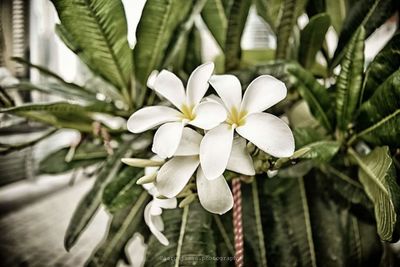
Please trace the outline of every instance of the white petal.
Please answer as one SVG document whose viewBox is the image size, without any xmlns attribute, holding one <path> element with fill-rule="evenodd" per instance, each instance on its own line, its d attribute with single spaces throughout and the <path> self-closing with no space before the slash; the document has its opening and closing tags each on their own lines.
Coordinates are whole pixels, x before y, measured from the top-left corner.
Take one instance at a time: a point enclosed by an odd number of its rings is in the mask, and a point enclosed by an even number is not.
<svg viewBox="0 0 400 267">
<path fill-rule="evenodd" d="M 294 138 L 291 130 L 285 122 L 273 115 L 266 113 L 254 113 L 246 117 L 245 124 L 236 129 L 239 134 L 251 142 L 266 153 L 276 157 L 289 157 L 293 154 L 295 146 L 294 143 Z"/>
<path fill-rule="evenodd" d="M 195 105 L 199 103 L 205 94 L 209 86 L 208 82 L 214 70 L 214 63 L 210 62 L 211 63 L 206 63 L 201 65 L 194 70 L 190 76 L 188 80 L 187 89 L 187 103 L 190 105 Z"/>
<path fill-rule="evenodd" d="M 174 155 L 174 154 L 177 149 L 180 142 L 184 125 L 182 122 L 171 122 L 163 125 L 157 130 L 154 136 L 153 142 L 152 151 L 162 158 L 168 158 Z"/>
<path fill-rule="evenodd" d="M 247 111 L 249 113 L 261 112 L 276 104 L 285 98 L 287 94 L 287 88 L 283 82 L 269 75 L 262 75 L 252 81 L 245 91 L 243 99 L 241 106 L 241 110 Z"/>
<path fill-rule="evenodd" d="M 185 104 L 185 92 L 184 87 L 180 79 L 173 73 L 166 70 L 162 70 L 156 78 L 154 82 L 154 90 L 161 95 L 167 99 L 178 108 L 181 109 L 182 105 Z"/>
<path fill-rule="evenodd" d="M 154 89 L 154 85 L 157 77 L 159 73 L 157 70 L 153 70 L 150 74 L 147 80 L 147 83 L 146 84 L 148 88 L 153 89 Z"/>
<path fill-rule="evenodd" d="M 188 123 L 192 125 L 205 130 L 209 130 L 217 126 L 226 120 L 227 116 L 226 112 L 224 107 L 217 103 L 213 102 L 202 102 L 194 108 L 195 119 Z"/>
<path fill-rule="evenodd" d="M 231 152 L 227 167 L 227 169 L 235 172 L 250 176 L 255 175 L 255 171 L 254 166 L 252 159 L 247 150 L 246 145 L 246 140 L 243 138 L 238 136 L 234 138 Z"/>
<path fill-rule="evenodd" d="M 240 81 L 235 76 L 231 75 L 213 75 L 209 82 L 216 91 L 223 101 L 225 105 L 229 110 L 234 106 L 238 110 L 240 107 L 242 92 Z"/>
<path fill-rule="evenodd" d="M 154 200 L 154 204 L 163 209 L 173 209 L 177 207 L 177 200 L 174 196 L 174 198 L 165 199 L 161 199 L 155 198 Z"/>
<path fill-rule="evenodd" d="M 233 130 L 231 126 L 225 123 L 224 123 L 211 130 L 207 132 L 202 141 L 200 147 L 200 159 L 201 165 L 206 177 L 209 179 L 215 179 L 222 175 L 226 168 L 231 151 L 233 138 Z"/>
<path fill-rule="evenodd" d="M 150 212 L 153 202 L 152 200 L 151 202 L 149 202 L 145 208 L 144 213 L 144 218 L 145 222 L 154 236 L 158 239 L 160 243 L 166 246 L 170 243 L 169 242 L 168 240 L 161 232 L 156 226 L 154 222 L 153 223 L 154 216 L 152 216 Z M 158 225 L 159 227 L 159 222 Z"/>
<path fill-rule="evenodd" d="M 153 200 L 153 204 L 150 210 L 150 214 L 153 216 L 157 216 L 162 214 L 162 209 L 159 207 L 155 205 L 154 206 L 154 202 Z"/>
<path fill-rule="evenodd" d="M 185 127 L 183 131 L 182 137 L 179 145 L 174 155 L 175 156 L 188 156 L 199 155 L 200 144 L 203 137 L 203 136 L 191 128 Z"/>
<path fill-rule="evenodd" d="M 140 133 L 150 129 L 166 122 L 177 121 L 181 113 L 174 109 L 168 107 L 162 106 L 151 106 L 140 109 L 133 114 L 131 116 L 128 120 L 127 125 L 128 130 L 134 133 Z"/>
<path fill-rule="evenodd" d="M 175 157 L 170 160 L 162 166 L 158 173 L 156 182 L 156 186 L 161 195 L 165 196 L 169 198 L 175 197 L 184 187 L 192 176 L 199 164 L 198 156 L 187 156 L 185 157 Z"/>
<path fill-rule="evenodd" d="M 158 171 L 160 167 L 158 166 L 156 167 L 145 167 L 144 170 L 144 174 L 147 175 L 153 174 L 157 172 Z M 161 161 L 165 160 L 157 155 L 155 155 L 151 157 L 150 160 Z M 145 184 L 143 185 L 141 186 L 143 186 L 147 185 Z M 145 186 L 146 190 L 148 189 Z M 149 183 L 152 184 L 154 183 Z"/>
<path fill-rule="evenodd" d="M 230 210 L 233 206 L 233 197 L 230 189 L 224 177 L 220 176 L 216 179 L 212 180 L 208 180 L 205 176 L 200 166 L 197 172 L 196 182 L 197 186 L 197 190 L 199 198 L 201 204 L 207 211 L 218 214 L 223 214 Z"/>
</svg>

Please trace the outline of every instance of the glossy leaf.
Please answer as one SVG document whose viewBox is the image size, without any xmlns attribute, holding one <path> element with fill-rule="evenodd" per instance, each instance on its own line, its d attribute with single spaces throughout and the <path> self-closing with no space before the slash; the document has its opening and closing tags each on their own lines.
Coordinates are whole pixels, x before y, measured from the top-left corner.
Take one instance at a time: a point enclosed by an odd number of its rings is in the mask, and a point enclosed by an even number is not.
<svg viewBox="0 0 400 267">
<path fill-rule="evenodd" d="M 372 62 L 369 65 L 366 71 L 365 76 L 363 89 L 362 100 L 364 101 L 368 100 L 379 86 L 396 71 L 400 68 L 400 33 L 398 33 L 392 37 L 392 38 L 385 46 L 376 56 Z"/>
<path fill-rule="evenodd" d="M 342 27 L 344 19 L 345 21 L 346 11 L 346 0 L 339 0 L 331 1 L 327 0 L 329 1 L 325 1 L 326 7 L 326 13 L 330 15 L 331 23 L 333 27 L 338 35 L 340 34 Z"/>
<path fill-rule="evenodd" d="M 400 146 L 399 130 L 400 120 L 400 70 L 398 70 L 390 76 L 375 92 L 370 99 L 363 104 L 360 109 L 360 113 L 356 121 L 357 125 L 356 129 L 358 133 L 350 140 L 350 144 L 357 139 L 362 139 L 376 145 L 388 145 L 398 147 Z"/>
<path fill-rule="evenodd" d="M 228 25 L 226 38 L 225 49 L 225 65 L 226 71 L 234 70 L 239 67 L 241 55 L 241 39 L 249 11 L 251 1 L 243 0 L 235 0 L 230 8 L 228 18 Z"/>
<path fill-rule="evenodd" d="M 314 65 L 317 52 L 320 50 L 325 39 L 325 35 L 330 25 L 330 20 L 329 15 L 325 13 L 321 13 L 311 18 L 309 22 L 306 26 L 301 32 L 300 44 L 299 51 L 299 61 L 305 68 L 309 68 Z"/>
<path fill-rule="evenodd" d="M 207 1 L 201 13 L 201 15 L 205 23 L 217 42 L 221 48 L 225 48 L 225 42 L 227 27 L 228 21 L 227 23 L 227 18 L 224 6 L 222 0 L 207 0 Z"/>
<path fill-rule="evenodd" d="M 337 126 L 340 130 L 344 131 L 348 128 L 348 124 L 351 122 L 358 104 L 362 85 L 364 61 L 364 46 L 365 32 L 363 27 L 358 29 L 346 50 L 345 56 L 341 64 L 341 71 L 338 77 L 336 87 L 336 110 Z"/>
<path fill-rule="evenodd" d="M 183 209 L 167 210 L 163 211 L 163 219 L 165 227 L 164 233 L 171 244 L 167 246 L 162 246 L 155 237 L 151 235 L 148 245 L 145 266 L 190 266 L 192 265 L 208 267 L 216 266 L 216 261 L 211 258 L 217 256 L 213 233 L 213 229 L 211 229 L 212 215 L 208 212 L 204 210 L 198 202 L 195 202 Z M 205 260 L 199 260 L 203 258 Z"/>
<path fill-rule="evenodd" d="M 337 153 L 339 151 L 340 145 L 341 144 L 336 141 L 318 141 L 309 144 L 300 149 L 306 149 L 307 152 L 306 152 L 299 157 L 299 158 L 308 159 L 314 159 L 315 161 L 324 162 L 329 162 Z"/>
<path fill-rule="evenodd" d="M 89 166 L 96 163 L 101 162 L 107 157 L 107 153 L 103 146 L 95 145 L 89 142 L 84 142 L 77 147 L 75 151 L 74 156 L 70 161 L 66 161 L 67 156 L 70 150 L 69 148 L 63 148 L 53 153 L 51 153 L 39 162 L 39 172 L 42 173 L 53 174 L 57 174 L 69 171 L 80 167 L 84 167 Z"/>
<path fill-rule="evenodd" d="M 150 0 L 145 3 L 140 22 L 139 22 L 136 34 L 137 38 L 137 43 L 134 49 L 134 55 L 136 78 L 142 86 L 146 85 L 147 79 L 152 70 L 160 68 L 167 48 L 170 42 L 174 32 L 180 24 L 188 15 L 191 9 L 192 1 L 180 0 L 168 0 L 164 1 L 154 0 Z"/>
<path fill-rule="evenodd" d="M 331 111 L 331 100 L 327 91 L 323 86 L 316 81 L 312 74 L 304 69 L 297 65 L 292 64 L 287 66 L 287 72 L 290 74 L 289 78 L 290 82 L 293 86 L 299 92 L 302 97 L 308 104 L 312 113 L 319 121 L 324 128 L 330 131 L 332 128 L 333 115 Z"/>
<path fill-rule="evenodd" d="M 103 202 L 109 211 L 113 213 L 124 208 L 129 205 L 135 202 L 143 190 L 142 186 L 136 184 L 136 182 L 143 174 L 142 170 L 130 167 L 126 167 L 105 187 L 102 198 Z"/>
<path fill-rule="evenodd" d="M 117 265 L 122 253 L 124 253 L 124 249 L 129 240 L 133 237 L 134 233 L 138 231 L 139 228 L 144 226 L 145 224 L 143 220 L 143 213 L 145 205 L 150 199 L 149 195 L 146 191 L 142 191 L 140 195 L 135 199 L 137 200 L 126 208 L 120 211 L 114 215 L 109 226 L 107 234 L 105 238 L 98 246 L 86 263 L 85 266 L 95 267 L 106 266 L 117 266 Z"/>
<path fill-rule="evenodd" d="M 268 266 L 317 266 L 315 248 L 309 210 L 309 206 L 305 189 L 303 178 L 299 178 L 283 179 L 271 179 L 266 181 L 264 185 L 264 199 L 259 200 L 263 207 L 261 210 L 263 217 L 263 223 L 264 229 L 267 229 L 265 239 L 265 243 L 267 248 Z"/>
<path fill-rule="evenodd" d="M 359 178 L 368 196 L 374 204 L 374 208 L 377 225 L 377 231 L 382 240 L 387 241 L 391 241 L 395 230 L 395 226 L 398 221 L 396 211 L 397 213 L 400 203 L 400 188 L 396 182 L 396 176 L 395 171 L 388 147 L 377 147 L 368 155 L 364 157 L 360 157 L 355 151 L 351 150 L 349 152 L 359 166 Z"/>
<path fill-rule="evenodd" d="M 331 68 L 335 67 L 339 63 L 341 59 L 344 55 L 344 49 L 355 34 L 357 29 L 361 27 L 365 27 L 365 39 L 371 34 L 382 24 L 395 12 L 396 8 L 396 0 L 367 0 L 365 1 L 358 1 L 354 3 L 346 16 L 346 19 L 343 24 L 342 30 L 340 34 L 338 44 L 332 62 Z"/>
<path fill-rule="evenodd" d="M 132 140 L 125 143 L 121 144 L 120 148 L 112 155 L 108 157 L 106 162 L 99 173 L 93 186 L 80 201 L 70 221 L 65 235 L 64 244 L 65 248 L 68 250 L 74 245 L 93 217 L 101 203 L 103 191 L 107 183 L 113 179 L 122 165 L 121 158 L 132 156 Z"/>
<path fill-rule="evenodd" d="M 133 66 L 131 50 L 129 47 L 126 34 L 127 28 L 124 10 L 121 1 L 93 0 L 89 1 L 79 0 L 72 2 L 68 0 L 52 0 L 56 9 L 65 33 L 73 40 L 75 47 L 83 56 L 81 57 L 88 67 L 125 93 L 130 89 Z"/>
</svg>

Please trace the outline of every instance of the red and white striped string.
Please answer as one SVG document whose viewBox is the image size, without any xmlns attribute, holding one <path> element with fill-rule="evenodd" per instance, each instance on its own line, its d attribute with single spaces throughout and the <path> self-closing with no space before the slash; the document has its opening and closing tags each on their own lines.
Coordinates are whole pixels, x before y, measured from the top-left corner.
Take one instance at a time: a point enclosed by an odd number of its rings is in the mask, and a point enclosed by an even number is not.
<svg viewBox="0 0 400 267">
<path fill-rule="evenodd" d="M 241 187 L 241 183 L 240 178 L 234 178 L 232 181 L 232 189 L 234 202 L 233 209 L 233 224 L 234 236 L 235 258 L 235 267 L 244 267 L 244 252 L 243 237 L 242 214 L 242 208 Z"/>
</svg>

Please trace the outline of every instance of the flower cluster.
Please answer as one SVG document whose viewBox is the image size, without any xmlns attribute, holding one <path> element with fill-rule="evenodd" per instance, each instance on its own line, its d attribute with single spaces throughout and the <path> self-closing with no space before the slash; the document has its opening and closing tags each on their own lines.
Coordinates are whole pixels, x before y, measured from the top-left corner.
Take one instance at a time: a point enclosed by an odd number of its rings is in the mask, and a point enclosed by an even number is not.
<svg viewBox="0 0 400 267">
<path fill-rule="evenodd" d="M 199 203 L 210 212 L 222 215 L 233 207 L 233 197 L 228 184 L 223 175 L 226 170 L 249 176 L 255 175 L 253 160 L 247 149 L 247 140 L 266 153 L 275 157 L 290 157 L 294 151 L 294 139 L 291 131 L 287 124 L 276 116 L 262 112 L 286 98 L 287 90 L 285 84 L 272 76 L 263 75 L 255 79 L 247 88 L 243 96 L 240 82 L 234 75 L 213 75 L 214 63 L 207 63 L 196 68 L 190 76 L 185 90 L 181 80 L 171 72 L 164 70 L 155 76 L 149 86 L 159 95 L 165 98 L 174 105 L 176 109 L 166 106 L 151 106 L 140 109 L 129 118 L 127 125 L 129 132 L 140 133 L 158 127 L 153 140 L 152 150 L 158 157 L 151 174 L 146 175 L 141 182 L 152 183 L 145 186 L 154 197 L 146 208 L 145 217 L 150 229 L 164 245 L 167 239 L 161 234 L 162 226 L 159 217 L 162 208 L 176 208 L 176 196 L 183 192 L 194 174 Z M 205 96 L 210 84 L 218 95 Z M 166 199 L 158 199 L 159 195 Z"/>
</svg>

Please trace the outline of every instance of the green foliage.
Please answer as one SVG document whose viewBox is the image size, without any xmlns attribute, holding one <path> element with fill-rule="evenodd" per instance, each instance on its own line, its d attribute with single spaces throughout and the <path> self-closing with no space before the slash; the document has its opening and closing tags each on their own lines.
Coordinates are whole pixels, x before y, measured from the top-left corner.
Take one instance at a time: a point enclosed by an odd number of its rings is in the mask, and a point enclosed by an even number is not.
<svg viewBox="0 0 400 267">
<path fill-rule="evenodd" d="M 396 147 L 400 146 L 399 132 L 400 118 L 400 70 L 397 70 L 384 82 L 378 87 L 372 97 L 361 106 L 359 115 L 357 121 L 357 133 L 353 138 L 353 142 L 357 137 L 376 145 L 390 145 Z"/>
<path fill-rule="evenodd" d="M 307 25 L 301 32 L 300 44 L 299 51 L 299 58 L 298 56 L 300 62 L 305 68 L 309 68 L 313 66 L 315 62 L 315 58 L 318 51 L 320 50 L 325 39 L 325 35 L 330 25 L 330 18 L 326 13 L 322 13 L 312 17 Z"/>
<path fill-rule="evenodd" d="M 225 57 L 225 67 L 226 71 L 232 70 L 238 67 L 240 63 L 241 53 L 241 39 L 247 18 L 251 2 L 246 0 L 238 0 L 234 1 L 229 10 L 228 21 L 228 26 L 226 36 L 225 49 L 224 47 Z"/>
<path fill-rule="evenodd" d="M 308 72 L 296 64 L 291 64 L 287 66 L 287 71 L 290 75 L 289 80 L 293 86 L 301 95 L 308 104 L 312 113 L 320 122 L 323 127 L 328 130 L 328 131 L 332 129 L 333 113 L 330 109 L 331 109 L 331 100 L 329 95 L 327 91 L 313 76 L 310 72 Z"/>
<path fill-rule="evenodd" d="M 191 9 L 192 1 L 180 0 L 168 0 L 164 1 L 150 0 L 146 2 L 142 15 L 142 18 L 139 23 L 136 35 L 137 37 L 137 43 L 134 49 L 135 72 L 137 80 L 144 87 L 150 72 L 161 67 L 162 61 L 165 55 L 165 52 L 172 37 L 174 32 L 180 24 L 188 15 Z"/>
<path fill-rule="evenodd" d="M 123 8 L 121 1 L 93 0 L 89 1 L 79 0 L 73 2 L 68 0 L 53 0 L 54 6 L 56 7 L 62 26 L 63 40 L 68 39 L 73 45 L 73 51 L 79 51 L 78 55 L 94 72 L 100 75 L 106 80 L 121 90 L 124 95 L 126 101 L 130 101 L 130 97 L 129 93 L 131 85 L 131 78 L 133 67 L 132 58 L 126 35 L 127 31 L 126 21 Z"/>
<path fill-rule="evenodd" d="M 375 217 L 377 222 L 377 227 L 378 233 L 382 240 L 391 241 L 397 221 L 397 217 L 396 212 L 398 211 L 400 203 L 400 188 L 396 183 L 396 175 L 392 160 L 389 152 L 388 147 L 376 147 L 370 154 L 365 157 L 358 156 L 354 151 L 350 150 L 350 154 L 355 160 L 359 166 L 359 175 L 360 181 L 365 189 L 366 193 L 374 204 Z"/>
<path fill-rule="evenodd" d="M 365 28 L 365 37 L 367 37 L 377 28 L 383 23 L 393 14 L 396 9 L 397 4 L 398 4 L 396 0 L 367 0 L 365 1 L 357 1 L 350 9 L 343 24 L 338 43 L 332 63 L 332 67 L 336 66 L 344 55 L 344 48 L 352 38 L 358 28 L 363 27 Z"/>
<path fill-rule="evenodd" d="M 275 31 L 279 24 L 280 18 L 282 14 L 283 6 L 283 1 L 281 0 L 255 0 L 255 4 L 257 9 L 257 13 L 268 23 L 271 28 Z"/>
<path fill-rule="evenodd" d="M 104 165 L 99 173 L 93 186 L 87 194 L 82 198 L 77 207 L 68 226 L 65 236 L 64 243 L 65 248 L 68 250 L 74 245 L 96 212 L 101 203 L 103 191 L 105 187 L 114 177 L 118 172 L 122 164 L 120 160 L 121 158 L 128 157 L 132 154 L 132 149 L 131 147 L 133 139 L 127 142 L 120 145 L 122 146 L 112 155 L 108 157 Z"/>
<path fill-rule="evenodd" d="M 395 72 L 400 68 L 400 33 L 396 33 L 392 38 L 386 45 L 378 54 L 374 59 L 369 65 L 365 73 L 365 77 L 364 82 L 362 98 L 361 100 L 368 100 L 379 86 L 388 78 Z"/>
<path fill-rule="evenodd" d="M 136 182 L 142 175 L 143 177 L 143 172 L 139 170 L 134 168 L 126 167 L 106 186 L 103 193 L 103 197 L 102 202 L 112 214 L 119 210 L 136 201 L 136 200 L 143 191 L 142 186 L 136 184 Z"/>
<path fill-rule="evenodd" d="M 221 48 L 225 48 L 225 43 L 226 33 L 228 25 L 227 16 L 222 0 L 207 0 L 201 15 L 205 23 L 217 42 Z"/>
<path fill-rule="evenodd" d="M 149 242 L 145 266 L 188 266 L 192 265 L 201 266 L 216 266 L 216 262 L 211 258 L 216 256 L 216 249 L 213 234 L 213 230 L 211 229 L 212 215 L 203 209 L 199 203 L 195 202 L 183 209 L 165 210 L 163 218 L 165 228 L 164 232 L 170 243 L 169 245 L 160 247 L 159 243 L 155 237 L 151 236 Z M 204 260 L 200 260 L 203 256 Z"/>
<path fill-rule="evenodd" d="M 336 89 L 336 106 L 337 128 L 343 131 L 346 130 L 353 117 L 359 101 L 362 83 L 364 62 L 364 47 L 365 31 L 363 27 L 360 27 L 349 44 L 341 65 L 341 71 L 337 80 Z"/>
</svg>

